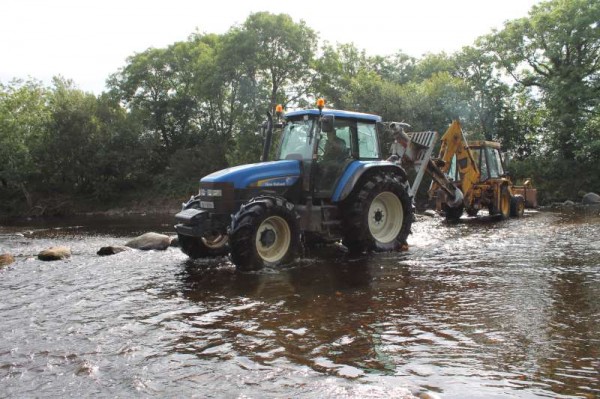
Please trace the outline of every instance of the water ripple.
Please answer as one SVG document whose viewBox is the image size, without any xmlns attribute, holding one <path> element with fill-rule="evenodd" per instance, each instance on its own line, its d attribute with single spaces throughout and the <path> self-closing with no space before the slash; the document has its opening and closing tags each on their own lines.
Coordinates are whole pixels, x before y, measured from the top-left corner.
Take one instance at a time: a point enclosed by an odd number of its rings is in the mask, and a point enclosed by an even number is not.
<svg viewBox="0 0 600 399">
<path fill-rule="evenodd" d="M 88 396 L 368 398 L 459 397 L 585 397 L 600 397 L 600 240 L 600 220 L 572 215 L 528 212 L 523 219 L 496 222 L 468 219 L 451 226 L 438 219 L 423 218 L 413 226 L 409 252 L 349 258 L 335 247 L 309 253 L 292 268 L 240 274 L 226 258 L 191 261 L 177 249 L 145 252 L 127 251 L 105 259 L 94 254 L 101 246 L 121 243 L 139 233 L 122 221 L 102 222 L 96 232 L 86 221 L 70 225 L 0 227 L 0 251 L 16 254 L 18 262 L 0 271 L 1 302 L 0 392 L 9 397 L 50 396 Z M 34 254 L 54 244 L 71 246 L 72 259 L 48 263 L 37 261 Z M 153 229 L 168 231 L 170 222 L 153 221 Z"/>
</svg>

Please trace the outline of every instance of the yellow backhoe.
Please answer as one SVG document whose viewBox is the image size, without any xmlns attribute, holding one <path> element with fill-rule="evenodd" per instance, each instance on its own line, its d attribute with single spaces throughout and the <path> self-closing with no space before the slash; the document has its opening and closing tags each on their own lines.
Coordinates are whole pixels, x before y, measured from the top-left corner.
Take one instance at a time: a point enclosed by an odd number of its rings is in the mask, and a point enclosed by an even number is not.
<svg viewBox="0 0 600 399">
<path fill-rule="evenodd" d="M 460 122 L 455 119 L 441 139 L 441 147 L 438 159 L 431 160 L 427 170 L 433 179 L 428 193 L 431 200 L 435 199 L 436 210 L 443 212 L 448 220 L 455 220 L 461 217 L 464 210 L 471 216 L 476 216 L 479 210 L 487 209 L 492 216 L 496 215 L 504 219 L 510 216 L 519 217 L 523 215 L 526 205 L 532 207 L 537 206 L 536 193 L 530 184 L 518 187 L 514 185 L 506 172 L 502 161 L 500 144 L 492 141 L 475 141 L 467 143 L 464 137 Z"/>
</svg>

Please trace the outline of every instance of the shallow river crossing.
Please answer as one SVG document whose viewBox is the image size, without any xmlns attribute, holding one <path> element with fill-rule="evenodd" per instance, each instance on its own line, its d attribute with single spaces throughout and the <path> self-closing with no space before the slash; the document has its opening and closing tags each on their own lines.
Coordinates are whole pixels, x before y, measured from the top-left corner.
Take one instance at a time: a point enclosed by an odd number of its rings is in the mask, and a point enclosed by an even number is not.
<svg viewBox="0 0 600 399">
<path fill-rule="evenodd" d="M 530 211 L 521 220 L 500 221 L 464 219 L 458 225 L 420 216 L 413 226 L 409 251 L 348 258 L 338 246 L 312 251 L 289 268 L 248 274 L 238 273 L 226 258 L 191 261 L 177 248 L 156 252 L 127 251 L 110 257 L 97 257 L 96 250 L 105 245 L 118 244 L 147 231 L 173 233 L 171 216 L 76 219 L 0 227 L 0 251 L 17 255 L 17 261 L 0 271 L 0 397 L 124 397 L 281 398 L 406 398 L 575 397 L 600 397 L 600 216 Z M 54 245 L 68 245 L 74 253 L 70 260 L 43 263 L 34 257 L 39 251 Z"/>
</svg>

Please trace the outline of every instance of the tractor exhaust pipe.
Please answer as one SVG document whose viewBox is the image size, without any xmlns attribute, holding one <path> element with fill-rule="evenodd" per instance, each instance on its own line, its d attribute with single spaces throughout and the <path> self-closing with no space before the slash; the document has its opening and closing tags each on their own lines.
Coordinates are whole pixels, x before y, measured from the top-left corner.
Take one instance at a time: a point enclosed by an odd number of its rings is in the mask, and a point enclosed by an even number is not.
<svg viewBox="0 0 600 399">
<path fill-rule="evenodd" d="M 271 113 L 267 110 L 267 117 L 265 133 L 265 138 L 263 148 L 263 152 L 261 157 L 261 161 L 266 162 L 268 159 L 269 154 L 271 145 L 273 128 L 273 119 Z"/>
</svg>

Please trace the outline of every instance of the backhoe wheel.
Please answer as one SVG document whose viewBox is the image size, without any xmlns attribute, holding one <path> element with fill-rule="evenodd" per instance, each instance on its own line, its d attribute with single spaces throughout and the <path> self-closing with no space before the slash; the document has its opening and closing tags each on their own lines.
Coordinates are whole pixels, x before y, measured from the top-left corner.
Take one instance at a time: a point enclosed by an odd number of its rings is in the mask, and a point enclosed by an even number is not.
<svg viewBox="0 0 600 399">
<path fill-rule="evenodd" d="M 451 207 L 446 204 L 443 204 L 442 207 L 443 210 L 445 215 L 446 221 L 453 222 L 454 222 L 458 221 L 461 217 L 463 213 L 464 207 L 464 205 L 462 204 L 456 207 Z"/>
<path fill-rule="evenodd" d="M 511 197 L 507 187 L 505 186 L 501 188 L 501 189 L 498 207 L 498 211 L 494 213 L 501 215 L 500 216 L 501 219 L 505 219 L 509 218 L 510 214 L 510 209 Z"/>
<path fill-rule="evenodd" d="M 510 216 L 513 217 L 521 217 L 524 215 L 525 203 L 523 196 L 519 195 L 514 195 L 510 200 Z"/>
<path fill-rule="evenodd" d="M 398 176 L 389 174 L 375 174 L 362 181 L 362 186 L 355 188 L 354 192 L 346 201 L 343 208 L 344 216 L 344 235 L 343 244 L 352 252 L 361 252 L 367 250 L 388 251 L 401 249 L 405 244 L 410 231 L 413 219 L 413 212 L 411 199 L 408 193 L 408 185 Z"/>
<path fill-rule="evenodd" d="M 478 213 L 478 209 L 476 208 L 466 208 L 466 212 L 468 216 L 472 217 L 476 217 Z"/>
<path fill-rule="evenodd" d="M 212 237 L 195 237 L 178 234 L 179 245 L 182 251 L 192 259 L 223 256 L 229 252 L 228 239 L 228 235 L 216 235 Z"/>
<path fill-rule="evenodd" d="M 258 270 L 264 267 L 275 267 L 292 261 L 298 251 L 300 240 L 299 228 L 296 214 L 293 210 L 293 205 L 281 197 L 264 197 L 256 198 L 242 206 L 240 210 L 233 218 L 230 239 L 230 255 L 233 262 L 239 270 L 244 271 Z"/>
</svg>

